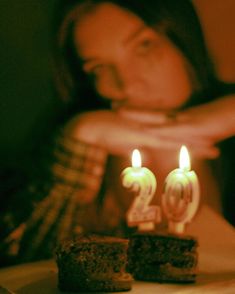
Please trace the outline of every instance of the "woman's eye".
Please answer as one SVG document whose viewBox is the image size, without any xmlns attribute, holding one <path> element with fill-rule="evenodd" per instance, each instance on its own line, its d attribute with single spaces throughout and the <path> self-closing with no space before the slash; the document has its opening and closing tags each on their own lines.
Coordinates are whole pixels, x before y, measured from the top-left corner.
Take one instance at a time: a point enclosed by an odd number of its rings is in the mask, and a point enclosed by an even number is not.
<svg viewBox="0 0 235 294">
<path fill-rule="evenodd" d="M 136 48 L 136 52 L 141 55 L 144 54 L 148 53 L 154 46 L 155 43 L 154 40 L 150 39 L 147 39 L 143 40 L 138 44 Z"/>
</svg>

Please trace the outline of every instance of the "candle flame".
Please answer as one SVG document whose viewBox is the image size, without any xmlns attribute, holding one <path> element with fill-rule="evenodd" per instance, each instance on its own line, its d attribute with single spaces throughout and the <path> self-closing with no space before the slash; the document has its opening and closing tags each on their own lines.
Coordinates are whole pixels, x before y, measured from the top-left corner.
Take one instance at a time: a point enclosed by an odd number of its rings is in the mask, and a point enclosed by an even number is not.
<svg viewBox="0 0 235 294">
<path fill-rule="evenodd" d="M 141 167 L 142 163 L 141 161 L 141 157 L 140 153 L 138 149 L 134 149 L 133 153 L 132 154 L 132 167 Z"/>
<path fill-rule="evenodd" d="M 189 154 L 187 149 L 185 145 L 184 144 L 181 148 L 180 152 L 179 161 L 179 165 L 180 169 L 186 170 L 190 170 L 191 169 L 190 160 Z"/>
</svg>

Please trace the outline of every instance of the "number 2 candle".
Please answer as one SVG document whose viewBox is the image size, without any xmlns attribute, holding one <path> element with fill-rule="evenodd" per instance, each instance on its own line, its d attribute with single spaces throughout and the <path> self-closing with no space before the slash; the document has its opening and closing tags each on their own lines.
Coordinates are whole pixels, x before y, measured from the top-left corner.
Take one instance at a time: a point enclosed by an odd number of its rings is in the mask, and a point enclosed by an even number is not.
<svg viewBox="0 0 235 294">
<path fill-rule="evenodd" d="M 194 216 L 198 208 L 200 196 L 200 189 L 198 179 L 196 173 L 190 169 L 190 160 L 188 152 L 186 147 L 182 146 L 180 151 L 179 168 L 172 171 L 168 175 L 165 181 L 164 190 L 161 201 L 162 201 L 162 208 L 168 220 L 168 228 L 169 232 L 179 234 L 183 233 L 185 228 L 185 224 L 190 222 Z"/>
<path fill-rule="evenodd" d="M 138 226 L 138 230 L 152 230 L 155 228 L 155 224 L 161 221 L 160 211 L 160 207 L 152 205 L 152 206 L 149 205 L 155 193 L 157 185 L 156 179 L 153 173 L 149 169 L 145 167 L 141 167 L 141 156 L 139 150 L 135 149 L 132 155 L 132 167 L 128 167 L 122 171 L 122 180 L 123 186 L 135 192 L 137 192 L 137 196 L 134 200 L 130 208 L 127 213 L 127 222 L 129 226 Z"/>
</svg>

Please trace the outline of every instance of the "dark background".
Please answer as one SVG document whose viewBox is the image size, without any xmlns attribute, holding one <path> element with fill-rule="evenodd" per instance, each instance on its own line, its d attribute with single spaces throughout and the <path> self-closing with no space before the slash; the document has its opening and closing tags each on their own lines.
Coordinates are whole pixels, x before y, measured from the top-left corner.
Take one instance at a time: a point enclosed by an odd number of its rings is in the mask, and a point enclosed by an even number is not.
<svg viewBox="0 0 235 294">
<path fill-rule="evenodd" d="M 53 86 L 52 69 L 52 47 L 54 11 L 56 4 L 56 0 L 1 0 L 0 3 L 0 161 L 1 167 L 14 167 L 24 163 L 24 157 L 27 157 L 27 153 L 36 142 L 50 122 L 50 118 L 56 110 L 58 102 Z"/>
</svg>

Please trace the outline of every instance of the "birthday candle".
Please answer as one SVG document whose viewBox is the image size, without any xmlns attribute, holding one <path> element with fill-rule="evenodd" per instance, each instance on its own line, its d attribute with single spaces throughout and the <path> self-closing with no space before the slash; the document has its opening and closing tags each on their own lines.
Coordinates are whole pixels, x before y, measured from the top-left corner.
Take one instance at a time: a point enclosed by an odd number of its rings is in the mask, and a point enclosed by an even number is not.
<svg viewBox="0 0 235 294">
<path fill-rule="evenodd" d="M 168 175 L 165 181 L 164 190 L 162 197 L 162 208 L 168 220 L 168 226 L 169 232 L 179 234 L 183 233 L 185 228 L 185 224 L 190 222 L 196 214 L 198 208 L 200 196 L 200 190 L 198 178 L 196 174 L 193 170 L 190 170 L 190 160 L 188 152 L 186 147 L 182 146 L 180 151 L 179 168 L 172 171 Z"/>
<path fill-rule="evenodd" d="M 137 195 L 134 200 L 130 208 L 127 213 L 127 222 L 129 226 L 138 226 L 138 230 L 153 230 L 155 227 L 155 223 L 161 222 L 161 215 L 159 206 L 149 205 L 156 191 L 157 183 L 156 179 L 153 173 L 147 168 L 141 166 L 141 156 L 139 150 L 135 149 L 132 155 L 132 167 L 128 167 L 122 171 L 122 180 L 123 186 L 137 193 Z"/>
</svg>

